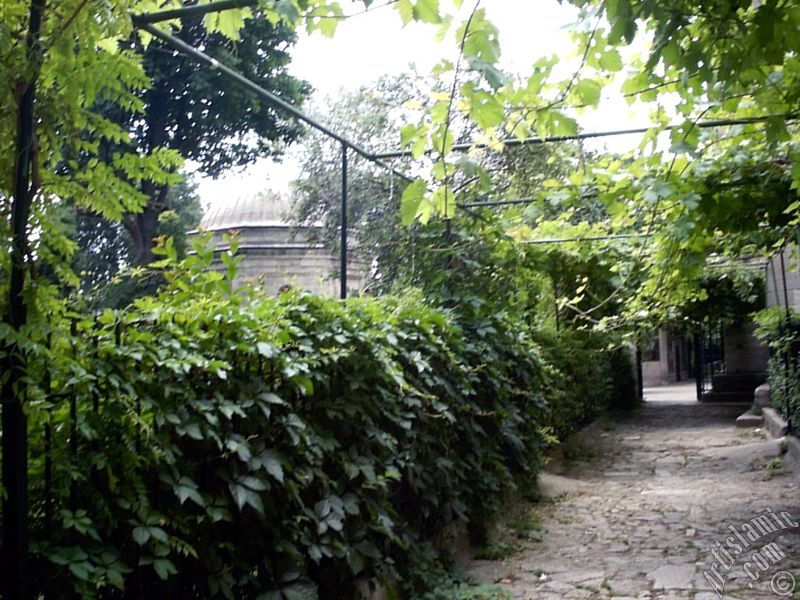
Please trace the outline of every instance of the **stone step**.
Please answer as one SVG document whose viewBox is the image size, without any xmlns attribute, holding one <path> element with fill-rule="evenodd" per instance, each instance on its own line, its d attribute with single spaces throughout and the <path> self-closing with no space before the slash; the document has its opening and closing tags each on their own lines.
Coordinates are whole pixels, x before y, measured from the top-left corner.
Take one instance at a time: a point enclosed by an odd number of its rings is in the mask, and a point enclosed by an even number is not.
<svg viewBox="0 0 800 600">
<path fill-rule="evenodd" d="M 727 373 L 714 375 L 712 379 L 712 390 L 722 392 L 733 392 L 746 391 L 751 394 L 757 387 L 766 381 L 766 374 L 762 372 L 754 372 L 752 373 Z"/>
<path fill-rule="evenodd" d="M 701 398 L 701 402 L 708 403 L 730 403 L 753 404 L 753 391 L 725 391 L 711 390 L 711 391 L 704 393 Z"/>
</svg>

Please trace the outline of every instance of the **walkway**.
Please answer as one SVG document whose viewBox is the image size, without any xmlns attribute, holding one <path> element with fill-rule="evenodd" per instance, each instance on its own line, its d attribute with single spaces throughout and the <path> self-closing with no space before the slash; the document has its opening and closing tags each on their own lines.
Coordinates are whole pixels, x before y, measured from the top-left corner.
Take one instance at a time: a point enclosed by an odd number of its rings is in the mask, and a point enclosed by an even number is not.
<svg viewBox="0 0 800 600">
<path fill-rule="evenodd" d="M 788 510 L 793 520 L 800 519 L 800 480 L 783 469 L 778 441 L 768 440 L 760 430 L 736 429 L 733 420 L 743 409 L 739 406 L 699 404 L 693 400 L 694 385 L 645 392 L 650 401 L 628 418 L 594 424 L 573 446 L 565 448 L 567 459 L 560 465 L 551 464 L 541 478 L 543 501 L 523 504 L 499 526 L 494 549 L 505 549 L 506 557 L 499 560 L 474 560 L 468 570 L 484 582 L 495 582 L 518 599 L 631 598 L 671 598 L 715 599 L 724 580 L 724 598 L 777 598 L 770 588 L 771 582 L 780 592 L 791 586 L 791 572 L 797 580 L 797 597 L 790 592 L 783 597 L 800 598 L 800 529 L 781 529 L 758 538 L 736 556 L 731 526 L 742 536 L 759 523 L 747 523 L 769 507 L 777 513 Z M 728 553 L 718 550 L 719 561 L 710 553 L 718 541 Z M 749 577 L 742 568 L 749 562 Z"/>
</svg>

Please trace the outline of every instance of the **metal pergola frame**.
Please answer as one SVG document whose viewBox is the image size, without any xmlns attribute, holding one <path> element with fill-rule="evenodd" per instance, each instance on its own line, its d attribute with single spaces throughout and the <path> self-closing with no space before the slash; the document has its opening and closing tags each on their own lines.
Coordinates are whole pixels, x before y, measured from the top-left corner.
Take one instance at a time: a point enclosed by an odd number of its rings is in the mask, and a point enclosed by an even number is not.
<svg viewBox="0 0 800 600">
<path fill-rule="evenodd" d="M 206 4 L 186 6 L 179 8 L 131 16 L 134 27 L 147 32 L 171 48 L 219 72 L 237 85 L 254 93 L 274 106 L 341 144 L 341 168 L 340 275 L 340 299 L 347 299 L 348 230 L 347 208 L 348 196 L 348 149 L 356 154 L 408 182 L 413 178 L 384 161 L 391 159 L 412 157 L 412 152 L 406 149 L 378 152 L 371 152 L 309 116 L 301 110 L 260 86 L 239 72 L 227 66 L 173 35 L 155 27 L 156 23 L 189 17 L 199 17 L 227 10 L 258 6 L 258 0 L 220 0 Z M 652 127 L 636 128 L 583 133 L 545 138 L 535 137 L 502 139 L 495 144 L 486 142 L 477 142 L 454 144 L 452 151 L 465 152 L 480 148 L 489 148 L 499 145 L 511 147 L 593 139 L 645 133 Z M 694 124 L 699 128 L 711 128 L 764 122 L 777 116 L 763 116 L 746 118 L 701 121 Z M 520 199 L 516 200 L 491 200 L 469 203 L 458 203 L 457 207 L 468 209 L 508 205 L 520 205 L 532 203 L 536 199 Z M 671 131 L 683 125 L 668 125 L 663 129 Z M 794 118 L 794 115 L 779 115 L 783 119 Z M 432 154 L 435 150 L 429 149 L 424 154 Z"/>
</svg>

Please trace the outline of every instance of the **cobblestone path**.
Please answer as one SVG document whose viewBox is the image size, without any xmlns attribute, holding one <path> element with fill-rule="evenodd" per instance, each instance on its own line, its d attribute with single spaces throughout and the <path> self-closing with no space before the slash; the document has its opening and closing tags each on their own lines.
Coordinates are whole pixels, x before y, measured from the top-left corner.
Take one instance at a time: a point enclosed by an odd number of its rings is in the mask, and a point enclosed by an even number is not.
<svg viewBox="0 0 800 600">
<path fill-rule="evenodd" d="M 498 524 L 495 542 L 482 554 L 506 555 L 494 560 L 472 560 L 467 570 L 486 583 L 497 583 L 517 599 L 623 598 L 690 598 L 701 600 L 720 598 L 716 590 L 722 590 L 725 598 L 779 598 L 800 598 L 800 531 L 779 515 L 786 510 L 795 524 L 800 518 L 800 477 L 783 469 L 780 444 L 757 429 L 736 429 L 734 422 L 743 407 L 670 401 L 668 396 L 665 401 L 649 402 L 629 417 L 594 424 L 566 454 L 572 458 L 550 466 L 541 479 L 544 498 L 538 502 L 521 504 Z M 780 516 L 770 517 L 776 531 L 759 531 L 759 521 L 750 521 L 769 508 Z M 738 541 L 733 532 L 730 525 L 746 540 L 748 547 Z M 755 542 L 745 536 L 753 529 Z"/>
</svg>

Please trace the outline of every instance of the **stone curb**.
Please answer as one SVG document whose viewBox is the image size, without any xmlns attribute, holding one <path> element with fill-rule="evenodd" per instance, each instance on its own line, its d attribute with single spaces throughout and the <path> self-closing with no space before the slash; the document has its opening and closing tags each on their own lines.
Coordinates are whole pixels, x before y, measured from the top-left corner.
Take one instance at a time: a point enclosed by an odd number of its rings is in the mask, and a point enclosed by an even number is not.
<svg viewBox="0 0 800 600">
<path fill-rule="evenodd" d="M 737 417 L 735 426 L 744 428 L 751 427 L 762 427 L 764 423 L 764 419 L 763 415 L 756 414 L 753 408 Z"/>
<path fill-rule="evenodd" d="M 788 435 L 788 423 L 780 416 L 776 410 L 770 407 L 763 407 L 763 413 L 765 424 L 765 428 L 772 438 L 777 439 L 781 439 L 786 446 L 786 452 L 784 456 L 784 465 L 796 473 L 800 473 L 800 439 L 792 435 Z"/>
<path fill-rule="evenodd" d="M 762 409 L 765 427 L 773 438 L 781 438 L 787 435 L 788 431 L 788 424 L 772 407 L 765 407 Z"/>
<path fill-rule="evenodd" d="M 784 460 L 786 466 L 796 473 L 800 473 L 800 439 L 792 435 L 789 435 L 784 438 L 787 446 L 787 451 Z"/>
</svg>

